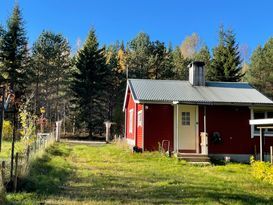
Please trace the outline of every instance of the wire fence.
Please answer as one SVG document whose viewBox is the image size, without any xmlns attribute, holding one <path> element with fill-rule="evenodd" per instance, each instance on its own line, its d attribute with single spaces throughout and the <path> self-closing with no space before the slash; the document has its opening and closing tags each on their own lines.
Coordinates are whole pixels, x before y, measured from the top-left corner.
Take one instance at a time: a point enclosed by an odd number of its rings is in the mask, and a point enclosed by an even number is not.
<svg viewBox="0 0 273 205">
<path fill-rule="evenodd" d="M 0 190 L 0 196 L 1 194 L 1 189 L 7 189 L 7 191 L 12 191 L 16 192 L 17 188 L 17 186 L 18 178 L 26 176 L 28 174 L 30 162 L 37 156 L 41 153 L 48 147 L 56 141 L 56 137 L 54 132 L 50 133 L 39 133 L 37 136 L 35 141 L 28 145 L 22 153 L 20 153 L 16 152 L 14 156 L 14 161 L 15 162 L 11 163 L 11 159 L 1 159 L 1 163 Z"/>
</svg>

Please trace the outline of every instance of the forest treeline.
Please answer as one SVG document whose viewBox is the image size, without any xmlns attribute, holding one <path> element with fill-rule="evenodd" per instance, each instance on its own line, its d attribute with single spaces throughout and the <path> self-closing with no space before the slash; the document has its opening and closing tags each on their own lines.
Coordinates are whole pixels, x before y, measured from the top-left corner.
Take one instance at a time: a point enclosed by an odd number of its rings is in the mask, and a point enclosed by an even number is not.
<svg viewBox="0 0 273 205">
<path fill-rule="evenodd" d="M 91 28 L 85 41 L 76 53 L 72 53 L 68 40 L 60 33 L 44 30 L 33 45 L 29 45 L 21 10 L 17 4 L 6 24 L 0 27 L 0 81 L 9 83 L 17 98 L 31 97 L 31 112 L 39 116 L 40 107 L 46 107 L 46 118 L 51 122 L 66 117 L 67 126 L 71 128 L 73 123 L 82 130 L 88 131 L 90 135 L 101 132 L 104 128 L 103 122 L 109 120 L 117 123 L 114 131 L 119 134 L 123 133 L 123 124 L 124 116 L 122 109 L 127 78 L 165 79 L 188 80 L 188 64 L 195 60 L 205 62 L 206 70 L 206 79 L 213 81 L 228 81 L 232 82 L 247 81 L 269 97 L 273 96 L 272 90 L 273 86 L 273 38 L 269 39 L 264 45 L 256 48 L 249 60 L 244 60 L 244 53 L 240 48 L 233 30 L 219 26 L 218 44 L 213 48 L 209 49 L 196 32 L 186 37 L 179 46 L 168 45 L 158 40 L 152 41 L 147 33 L 142 32 L 125 44 L 122 40 L 110 45 L 100 45 L 94 28 Z"/>
</svg>

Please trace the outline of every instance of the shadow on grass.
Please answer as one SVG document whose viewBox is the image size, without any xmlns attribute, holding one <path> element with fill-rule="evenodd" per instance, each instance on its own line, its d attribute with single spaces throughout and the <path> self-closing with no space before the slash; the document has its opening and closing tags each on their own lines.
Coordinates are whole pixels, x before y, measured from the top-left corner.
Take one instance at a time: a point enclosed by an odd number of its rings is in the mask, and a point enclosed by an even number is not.
<svg viewBox="0 0 273 205">
<path fill-rule="evenodd" d="M 66 194 L 62 197 L 68 196 L 74 200 L 79 201 L 95 201 L 100 202 L 111 201 L 117 203 L 129 204 L 133 202 L 137 202 L 140 204 L 202 204 L 206 203 L 225 204 L 257 204 L 272 204 L 273 198 L 267 199 L 260 197 L 238 190 L 226 190 L 225 187 L 217 188 L 213 182 L 204 184 L 199 184 L 197 181 L 190 184 L 183 182 L 172 183 L 172 181 L 162 186 L 153 185 L 152 182 L 150 185 L 141 187 L 136 187 L 136 184 L 139 184 L 144 180 L 140 178 L 125 177 L 125 176 L 120 177 L 106 176 L 102 174 L 101 176 L 94 176 L 87 178 L 75 179 L 76 187 L 71 186 L 62 191 Z M 145 181 L 149 183 L 149 179 Z M 151 181 L 155 181 L 152 178 Z"/>
<path fill-rule="evenodd" d="M 65 159 L 66 156 L 69 156 L 70 148 L 59 148 L 57 143 L 47 149 L 44 155 L 36 159 L 31 163 L 30 167 L 30 171 L 28 175 L 24 178 L 20 179 L 18 187 L 18 190 L 22 192 L 34 192 L 40 195 L 47 195 L 56 193 L 60 188 L 60 187 L 64 185 L 69 177 L 73 174 L 71 167 Z"/>
</svg>

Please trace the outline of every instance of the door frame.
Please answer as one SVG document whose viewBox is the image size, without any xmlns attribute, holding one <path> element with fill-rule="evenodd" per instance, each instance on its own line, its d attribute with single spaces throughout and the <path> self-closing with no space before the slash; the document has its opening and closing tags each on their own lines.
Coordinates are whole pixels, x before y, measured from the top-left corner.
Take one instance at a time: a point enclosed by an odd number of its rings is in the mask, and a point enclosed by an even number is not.
<svg viewBox="0 0 273 205">
<path fill-rule="evenodd" d="M 174 119 L 174 150 L 175 150 L 177 154 L 181 148 L 179 145 L 182 137 L 180 132 L 179 131 L 180 123 L 179 123 L 181 115 L 181 110 L 183 109 L 183 105 L 188 105 L 195 106 L 195 150 L 192 150 L 195 152 L 189 152 L 192 153 L 200 153 L 199 142 L 200 144 L 199 133 L 199 107 L 198 105 L 184 104 L 175 104 L 174 107 L 174 115 L 173 113 Z"/>
</svg>

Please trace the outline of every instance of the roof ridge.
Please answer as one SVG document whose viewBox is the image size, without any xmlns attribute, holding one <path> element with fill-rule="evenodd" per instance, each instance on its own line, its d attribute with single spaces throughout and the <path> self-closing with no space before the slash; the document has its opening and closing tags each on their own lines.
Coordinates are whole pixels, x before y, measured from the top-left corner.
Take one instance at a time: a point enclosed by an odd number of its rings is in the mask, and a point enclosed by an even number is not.
<svg viewBox="0 0 273 205">
<path fill-rule="evenodd" d="M 148 79 L 134 78 L 130 78 L 127 80 L 132 81 L 139 81 L 137 80 L 146 81 L 165 81 L 165 82 L 169 81 L 174 82 L 174 81 L 183 82 L 190 82 L 187 80 L 178 80 L 174 79 L 176 80 L 166 79 Z M 231 83 L 236 84 L 247 84 L 251 85 L 250 84 L 249 82 L 234 82 L 218 81 L 204 81 L 207 83 L 218 83 L 233 84 Z"/>
<path fill-rule="evenodd" d="M 177 80 L 163 79 L 142 79 L 136 78 L 132 78 L 127 80 L 132 81 L 140 80 L 145 81 L 173 81 L 186 82 L 190 82 L 187 80 Z"/>
<path fill-rule="evenodd" d="M 251 84 L 248 82 L 233 82 L 219 81 L 205 81 L 208 83 L 224 83 L 229 84 L 233 83 L 244 84 Z"/>
</svg>

